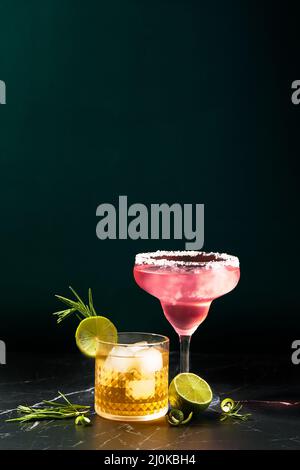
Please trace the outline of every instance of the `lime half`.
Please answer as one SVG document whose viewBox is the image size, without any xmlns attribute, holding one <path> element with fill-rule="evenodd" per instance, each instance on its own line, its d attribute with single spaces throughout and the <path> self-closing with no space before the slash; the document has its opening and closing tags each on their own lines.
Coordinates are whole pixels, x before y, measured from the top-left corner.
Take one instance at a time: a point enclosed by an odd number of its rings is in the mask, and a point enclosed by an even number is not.
<svg viewBox="0 0 300 470">
<path fill-rule="evenodd" d="M 197 414 L 206 409 L 211 403 L 213 396 L 212 391 L 209 385 L 206 381 L 195 374 L 191 373 L 180 373 L 172 381 L 169 387 L 169 401 L 172 408 L 179 409 L 186 413 L 190 413 L 192 411 Z"/>
<path fill-rule="evenodd" d="M 105 317 L 101 316 L 95 316 L 89 317 L 81 321 L 75 333 L 76 343 L 81 352 L 90 357 L 95 357 L 97 349 L 97 344 L 99 340 L 113 342 L 117 342 L 117 331 L 115 327 L 111 321 Z"/>
</svg>

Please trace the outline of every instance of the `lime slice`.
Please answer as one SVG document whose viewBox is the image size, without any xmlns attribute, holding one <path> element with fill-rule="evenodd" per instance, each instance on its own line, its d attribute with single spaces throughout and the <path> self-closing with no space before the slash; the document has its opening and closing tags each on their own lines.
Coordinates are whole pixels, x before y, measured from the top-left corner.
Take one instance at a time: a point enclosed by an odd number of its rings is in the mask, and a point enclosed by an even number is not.
<svg viewBox="0 0 300 470">
<path fill-rule="evenodd" d="M 81 352 L 90 357 L 95 357 L 96 355 L 98 340 L 113 342 L 117 342 L 117 331 L 115 327 L 111 321 L 105 317 L 101 316 L 94 316 L 92 317 L 88 317 L 81 321 L 75 333 L 76 343 Z"/>
<path fill-rule="evenodd" d="M 209 385 L 206 381 L 195 374 L 191 373 L 180 373 L 172 381 L 169 387 L 169 401 L 172 408 L 180 409 L 185 413 L 189 413 L 192 411 L 197 414 L 205 410 L 211 402 L 213 397 L 211 389 Z"/>
</svg>

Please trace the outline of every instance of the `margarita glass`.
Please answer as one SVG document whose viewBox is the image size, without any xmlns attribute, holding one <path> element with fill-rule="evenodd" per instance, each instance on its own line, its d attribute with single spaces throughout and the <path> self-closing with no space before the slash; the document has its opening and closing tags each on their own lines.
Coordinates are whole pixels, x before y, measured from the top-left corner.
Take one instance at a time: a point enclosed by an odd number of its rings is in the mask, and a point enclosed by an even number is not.
<svg viewBox="0 0 300 470">
<path fill-rule="evenodd" d="M 134 271 L 134 277 L 138 285 L 143 289 L 160 300 L 165 316 L 178 334 L 180 339 L 180 372 L 189 372 L 189 352 L 191 335 L 206 318 L 212 301 L 234 289 L 238 282 L 240 276 L 239 261 L 237 257 L 222 253 L 208 253 L 196 251 L 159 251 L 150 253 L 141 253 L 136 255 Z"/>
</svg>

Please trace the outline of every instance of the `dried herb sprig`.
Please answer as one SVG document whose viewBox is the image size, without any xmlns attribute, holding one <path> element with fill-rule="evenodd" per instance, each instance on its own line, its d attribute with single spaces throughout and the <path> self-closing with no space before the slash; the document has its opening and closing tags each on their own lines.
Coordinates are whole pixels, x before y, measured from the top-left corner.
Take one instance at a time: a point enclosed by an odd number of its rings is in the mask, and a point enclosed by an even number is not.
<svg viewBox="0 0 300 470">
<path fill-rule="evenodd" d="M 90 424 L 90 419 L 86 416 L 90 410 L 90 406 L 87 406 L 71 403 L 68 399 L 62 392 L 58 392 L 60 397 L 64 400 L 64 402 L 50 401 L 44 400 L 43 404 L 48 406 L 42 407 L 34 407 L 18 405 L 17 410 L 22 416 L 5 420 L 8 422 L 15 422 L 26 423 L 30 421 L 50 420 L 57 419 L 64 419 L 75 418 L 75 424 Z"/>
</svg>

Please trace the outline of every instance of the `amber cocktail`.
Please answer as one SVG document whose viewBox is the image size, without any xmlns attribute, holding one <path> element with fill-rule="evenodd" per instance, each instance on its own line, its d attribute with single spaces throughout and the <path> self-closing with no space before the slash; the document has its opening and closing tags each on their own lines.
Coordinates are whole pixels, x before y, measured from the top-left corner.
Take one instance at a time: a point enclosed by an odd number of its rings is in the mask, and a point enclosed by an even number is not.
<svg viewBox="0 0 300 470">
<path fill-rule="evenodd" d="M 165 415 L 168 410 L 168 376 L 169 354 L 169 341 L 167 337 L 155 334 L 141 333 L 118 333 L 118 343 L 106 341 L 99 341 L 95 365 L 95 411 L 102 417 L 115 420 L 132 421 L 145 421 L 155 419 Z"/>
</svg>

